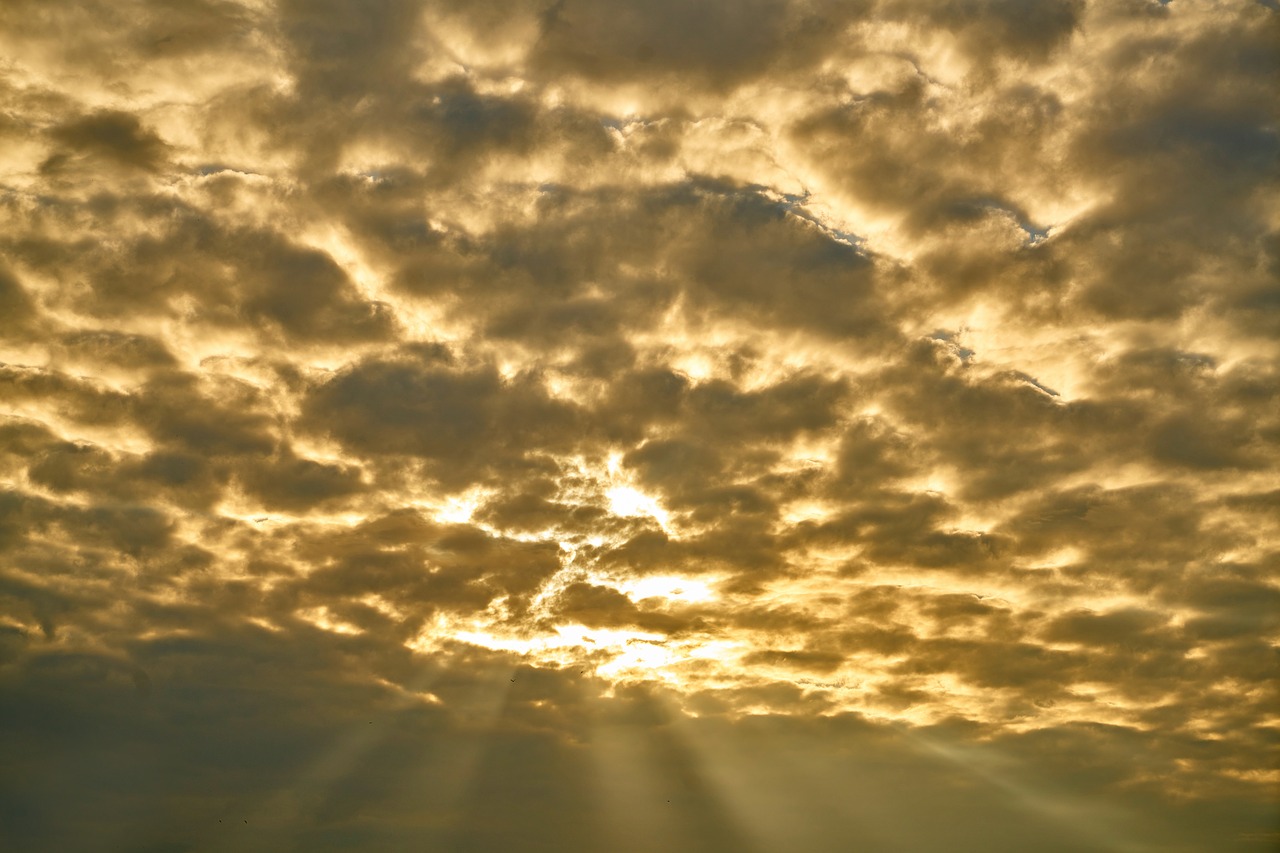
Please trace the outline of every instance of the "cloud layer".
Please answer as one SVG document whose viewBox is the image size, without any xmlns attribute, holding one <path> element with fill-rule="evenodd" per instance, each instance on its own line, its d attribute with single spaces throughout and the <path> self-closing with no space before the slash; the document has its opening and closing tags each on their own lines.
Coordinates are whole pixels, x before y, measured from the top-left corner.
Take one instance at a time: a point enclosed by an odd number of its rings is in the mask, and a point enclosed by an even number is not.
<svg viewBox="0 0 1280 853">
<path fill-rule="evenodd" d="M 1264 850 L 1276 842 L 1280 369 L 1276 9 L 1264 2 L 615 2 L 39 2 L 18 0 L 0 16 L 0 547 L 0 821 L 15 850 L 849 850 Z"/>
</svg>

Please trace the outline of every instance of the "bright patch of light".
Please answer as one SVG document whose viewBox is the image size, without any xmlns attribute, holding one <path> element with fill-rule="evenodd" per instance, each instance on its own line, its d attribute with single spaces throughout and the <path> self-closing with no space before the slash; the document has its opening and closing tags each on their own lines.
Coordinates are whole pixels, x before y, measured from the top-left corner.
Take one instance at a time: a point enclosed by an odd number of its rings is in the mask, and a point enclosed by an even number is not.
<svg viewBox="0 0 1280 853">
<path fill-rule="evenodd" d="M 358 599 L 363 603 L 394 620 L 398 621 L 404 619 L 406 615 L 404 611 L 393 603 L 379 595 L 370 593 Z"/>
<path fill-rule="evenodd" d="M 297 611 L 298 617 L 324 630 L 341 634 L 354 635 L 363 633 L 363 629 L 334 617 L 326 606 L 321 606 Z"/>
<path fill-rule="evenodd" d="M 714 365 L 708 357 L 701 353 L 690 353 L 677 358 L 673 362 L 673 367 L 688 376 L 695 381 L 700 382 L 710 378 L 714 375 Z"/>
<path fill-rule="evenodd" d="M 331 514 L 314 513 L 306 515 L 297 515 L 285 513 L 256 510 L 254 506 L 228 499 L 223 501 L 218 507 L 218 514 L 222 517 L 261 527 L 302 523 L 353 527 L 367 521 L 367 516 L 357 512 L 347 512 Z"/>
<path fill-rule="evenodd" d="M 301 242 L 325 253 L 347 273 L 363 294 L 368 297 L 377 298 L 381 296 L 381 276 L 364 258 L 353 239 L 347 234 L 335 227 L 324 229 L 314 229 L 298 236 Z"/>
<path fill-rule="evenodd" d="M 709 584 L 702 580 L 672 575 L 663 575 L 639 578 L 623 582 L 617 587 L 634 601 L 657 597 L 691 603 L 712 600 L 717 596 Z"/>
<path fill-rule="evenodd" d="M 529 639 L 511 636 L 501 636 L 481 631 L 459 631 L 453 634 L 453 639 L 473 645 L 494 650 L 509 651 L 524 655 L 544 650 L 550 646 L 546 638 L 541 637 Z"/>
<path fill-rule="evenodd" d="M 656 499 L 628 486 L 617 486 L 607 491 L 607 496 L 610 502 L 610 511 L 615 515 L 626 517 L 647 516 L 654 518 L 665 530 L 668 520 L 668 514 L 659 504 Z"/>
<path fill-rule="evenodd" d="M 443 506 L 434 514 L 433 519 L 440 523 L 463 524 L 469 522 L 479 504 L 479 497 L 472 495 L 464 495 L 464 496 L 448 498 Z"/>
<path fill-rule="evenodd" d="M 598 668 L 598 673 L 605 677 L 616 677 L 630 671 L 643 670 L 650 672 L 653 670 L 668 666 L 676 661 L 676 655 L 666 646 L 651 642 L 635 641 L 627 644 L 624 651 L 607 664 Z"/>
<path fill-rule="evenodd" d="M 661 640 L 663 635 L 654 633 L 609 629 L 592 629 L 579 624 L 555 626 L 556 635 L 566 644 L 575 645 L 592 645 L 603 648 L 624 646 L 632 642 Z"/>
<path fill-rule="evenodd" d="M 822 522 L 831 517 L 835 512 L 825 504 L 809 501 L 791 503 L 782 514 L 782 520 L 788 524 L 796 524 L 808 521 Z"/>
<path fill-rule="evenodd" d="M 523 655 L 536 654 L 550 650 L 577 647 L 608 651 L 627 648 L 631 643 L 663 640 L 663 635 L 645 632 L 607 629 L 594 629 L 578 624 L 556 626 L 553 634 L 544 634 L 532 637 L 506 636 L 482 630 L 453 632 L 454 639 L 474 645 L 495 650 L 514 652 Z"/>
<path fill-rule="evenodd" d="M 1051 569 L 1072 565 L 1080 561 L 1084 555 L 1080 549 L 1073 546 L 1068 546 L 1053 551 L 1043 559 L 1034 564 L 1032 568 Z"/>
<path fill-rule="evenodd" d="M 711 640 L 692 645 L 688 648 L 686 653 L 690 659 L 703 660 L 714 660 L 723 662 L 734 661 L 739 659 L 745 646 L 744 642 L 725 640 Z"/>
</svg>

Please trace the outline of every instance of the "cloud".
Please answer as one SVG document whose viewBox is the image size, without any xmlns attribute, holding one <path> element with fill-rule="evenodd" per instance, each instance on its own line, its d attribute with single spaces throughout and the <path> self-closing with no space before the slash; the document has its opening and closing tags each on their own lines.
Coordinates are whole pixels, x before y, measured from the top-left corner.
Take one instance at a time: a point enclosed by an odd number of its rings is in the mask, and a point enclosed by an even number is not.
<svg viewBox="0 0 1280 853">
<path fill-rule="evenodd" d="M 43 173 L 55 173 L 66 168 L 73 157 L 77 155 L 131 169 L 154 170 L 162 164 L 166 146 L 156 134 L 144 128 L 136 116 L 121 111 L 104 111 L 58 125 L 50 131 L 50 137 L 59 148 L 39 167 Z"/>
<path fill-rule="evenodd" d="M 0 808 L 17 850 L 490 850 L 1023 850 L 1258 850 L 1275 840 L 1276 449 L 1275 12 L 1266 4 L 1062 1 L 684 2 L 200 2 L 5 4 L 0 16 L 0 420 L 0 752 L 13 757 Z"/>
<path fill-rule="evenodd" d="M 431 460 L 434 474 L 451 483 L 460 484 L 482 474 L 486 468 L 510 466 L 531 450 L 571 452 L 578 420 L 575 406 L 549 396 L 534 376 L 518 376 L 506 382 L 493 365 L 456 369 L 412 359 L 405 361 L 371 361 L 358 364 L 317 386 L 305 399 L 303 422 L 340 440 L 343 444 L 366 454 L 397 453 Z"/>
<path fill-rule="evenodd" d="M 542 33 L 530 61 L 533 67 L 561 73 L 568 72 L 599 80 L 643 79 L 654 73 L 693 76 L 718 86 L 741 82 L 766 68 L 784 45 L 787 5 L 773 2 L 754 2 L 742 9 L 718 2 L 694 6 L 677 3 L 661 3 L 638 9 L 619 3 L 602 2 L 570 3 L 554 5 L 542 18 Z"/>
</svg>

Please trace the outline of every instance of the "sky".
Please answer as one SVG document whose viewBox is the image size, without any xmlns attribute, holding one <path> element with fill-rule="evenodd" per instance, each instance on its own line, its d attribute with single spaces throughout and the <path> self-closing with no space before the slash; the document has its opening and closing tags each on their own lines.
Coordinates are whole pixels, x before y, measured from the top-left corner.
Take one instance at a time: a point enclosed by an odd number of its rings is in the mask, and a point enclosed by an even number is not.
<svg viewBox="0 0 1280 853">
<path fill-rule="evenodd" d="M 0 847 L 12 852 L 453 851 L 804 853 L 1257 851 L 1280 847 L 1280 16 L 1276 2 L 1154 0 L 6 0 L 0 4 Z"/>
</svg>

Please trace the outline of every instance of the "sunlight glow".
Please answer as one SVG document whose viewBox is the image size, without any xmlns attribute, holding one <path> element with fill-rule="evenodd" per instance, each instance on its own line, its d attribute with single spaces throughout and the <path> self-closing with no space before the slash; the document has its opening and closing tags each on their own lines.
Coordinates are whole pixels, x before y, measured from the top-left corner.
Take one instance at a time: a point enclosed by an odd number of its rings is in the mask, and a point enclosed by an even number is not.
<svg viewBox="0 0 1280 853">
<path fill-rule="evenodd" d="M 626 486 L 617 486 L 607 491 L 607 496 L 610 502 L 610 511 L 616 515 L 626 517 L 646 516 L 654 518 L 663 528 L 667 528 L 669 518 L 668 514 L 660 505 L 656 499 L 632 487 Z"/>
<path fill-rule="evenodd" d="M 495 650 L 509 651 L 524 655 L 532 655 L 550 650 L 577 647 L 608 651 L 627 648 L 629 643 L 640 642 L 650 643 L 662 640 L 664 635 L 646 632 L 609 629 L 594 629 L 578 624 L 554 626 L 554 634 L 542 634 L 531 637 L 505 635 L 483 630 L 458 631 L 452 634 L 454 639 L 474 645 Z"/>
<path fill-rule="evenodd" d="M 441 523 L 462 524 L 469 522 L 480 503 L 479 495 L 468 494 L 461 496 L 454 496 L 447 499 L 444 504 L 433 516 L 433 520 Z"/>
<path fill-rule="evenodd" d="M 635 602 L 657 597 L 689 603 L 714 600 L 717 596 L 711 585 L 702 580 L 674 575 L 656 575 L 625 581 L 617 587 Z"/>
<path fill-rule="evenodd" d="M 321 606 L 297 611 L 298 617 L 324 630 L 340 634 L 356 635 L 364 633 L 363 629 L 334 617 L 326 606 Z"/>
<path fill-rule="evenodd" d="M 598 668 L 599 674 L 606 677 L 616 677 L 632 671 L 641 670 L 649 676 L 659 675 L 670 681 L 673 676 L 653 671 L 671 664 L 677 660 L 676 654 L 664 645 L 650 641 L 634 640 L 627 643 L 622 652 L 609 663 Z"/>
</svg>

